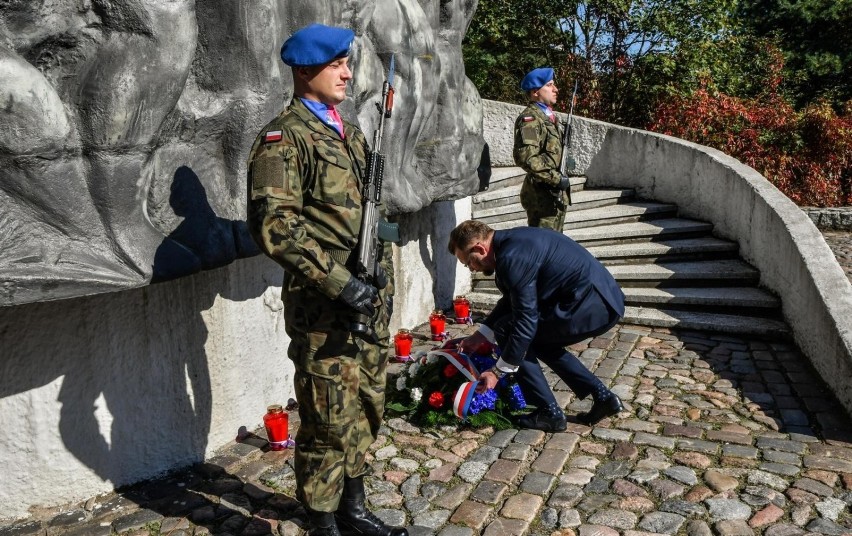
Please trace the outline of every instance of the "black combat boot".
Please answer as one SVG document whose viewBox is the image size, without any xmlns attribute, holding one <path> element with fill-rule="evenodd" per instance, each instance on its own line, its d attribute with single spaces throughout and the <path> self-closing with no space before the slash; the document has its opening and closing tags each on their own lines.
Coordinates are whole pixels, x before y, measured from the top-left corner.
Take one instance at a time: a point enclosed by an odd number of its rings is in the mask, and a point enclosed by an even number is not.
<svg viewBox="0 0 852 536">
<path fill-rule="evenodd" d="M 308 514 L 309 524 L 309 528 L 307 532 L 307 536 L 342 536 L 336 524 L 334 513 L 326 512 L 319 512 L 306 509 Z"/>
<path fill-rule="evenodd" d="M 517 423 L 519 427 L 524 428 L 541 430 L 547 432 L 558 432 L 565 431 L 567 427 L 567 419 L 562 409 L 555 402 L 536 410 L 528 415 L 523 416 L 519 418 Z"/>
<path fill-rule="evenodd" d="M 341 533 L 345 536 L 408 536 L 407 529 L 400 527 L 391 527 L 384 524 L 381 519 L 368 510 L 365 501 L 365 494 L 363 478 L 345 478 L 342 498 L 335 516 Z"/>
</svg>

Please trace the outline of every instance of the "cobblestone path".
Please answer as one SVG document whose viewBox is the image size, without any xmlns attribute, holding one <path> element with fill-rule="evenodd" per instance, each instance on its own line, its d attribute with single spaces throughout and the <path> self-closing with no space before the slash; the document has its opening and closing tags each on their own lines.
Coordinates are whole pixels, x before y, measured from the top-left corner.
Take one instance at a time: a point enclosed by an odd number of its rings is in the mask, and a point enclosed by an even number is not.
<svg viewBox="0 0 852 536">
<path fill-rule="evenodd" d="M 368 479 L 368 500 L 374 510 L 389 523 L 409 525 L 411 535 L 467 536 L 474 535 L 640 536 L 649 534 L 793 536 L 803 534 L 852 534 L 852 426 L 797 350 L 787 344 L 620 325 L 607 334 L 572 348 L 626 402 L 626 411 L 591 428 L 572 422 L 565 433 L 548 434 L 537 431 L 448 428 L 423 431 L 398 418 L 387 421 L 370 453 L 376 474 Z M 267 451 L 263 438 L 253 434 L 224 447 L 217 456 L 187 471 L 63 508 L 36 512 L 31 520 L 0 527 L 0 536 L 35 534 L 104 535 L 118 533 L 135 535 L 301 535 L 303 510 L 293 498 L 292 451 Z M 591 402 L 575 400 L 564 384 L 550 377 L 570 417 L 588 408 Z"/>
<path fill-rule="evenodd" d="M 852 232 L 848 231 L 821 231 L 826 241 L 832 250 L 839 263 L 852 283 Z"/>
</svg>

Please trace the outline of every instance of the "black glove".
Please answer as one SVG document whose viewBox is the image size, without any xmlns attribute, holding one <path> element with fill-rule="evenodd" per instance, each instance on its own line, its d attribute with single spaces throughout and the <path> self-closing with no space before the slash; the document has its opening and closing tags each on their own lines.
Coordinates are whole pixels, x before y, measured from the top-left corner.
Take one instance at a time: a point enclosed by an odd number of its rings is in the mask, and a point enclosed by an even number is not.
<svg viewBox="0 0 852 536">
<path fill-rule="evenodd" d="M 559 183 L 557 187 L 559 190 L 564 191 L 568 190 L 571 186 L 570 182 L 570 178 L 568 176 L 562 175 Z"/>
<path fill-rule="evenodd" d="M 377 260 L 375 267 L 375 275 L 374 280 L 376 288 L 383 289 L 387 287 L 388 283 L 388 278 L 386 272 Z"/>
<path fill-rule="evenodd" d="M 351 275 L 349 279 L 339 295 L 339 299 L 360 313 L 372 317 L 375 312 L 375 308 L 374 303 L 378 296 L 378 292 L 376 288 L 371 285 L 366 284 Z"/>
</svg>

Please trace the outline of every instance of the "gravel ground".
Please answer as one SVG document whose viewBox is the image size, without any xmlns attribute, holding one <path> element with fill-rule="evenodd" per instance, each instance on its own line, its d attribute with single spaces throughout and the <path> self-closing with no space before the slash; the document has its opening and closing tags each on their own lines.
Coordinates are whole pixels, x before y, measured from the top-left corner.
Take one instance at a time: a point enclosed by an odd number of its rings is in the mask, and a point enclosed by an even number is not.
<svg viewBox="0 0 852 536">
<path fill-rule="evenodd" d="M 847 276 L 852 283 L 852 232 L 848 231 L 821 231 L 824 237 Z"/>
</svg>

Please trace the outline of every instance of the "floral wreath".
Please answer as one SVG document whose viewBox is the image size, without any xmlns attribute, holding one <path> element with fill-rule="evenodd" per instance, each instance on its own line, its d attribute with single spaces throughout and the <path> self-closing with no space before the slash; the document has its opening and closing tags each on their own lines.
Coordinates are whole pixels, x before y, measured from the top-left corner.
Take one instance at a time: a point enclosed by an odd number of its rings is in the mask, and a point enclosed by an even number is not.
<svg viewBox="0 0 852 536">
<path fill-rule="evenodd" d="M 526 404 L 520 388 L 512 376 L 505 376 L 499 380 L 496 387 L 480 394 L 474 391 L 479 381 L 479 371 L 491 369 L 499 358 L 499 349 L 496 345 L 485 342 L 469 354 L 458 351 L 460 338 L 446 341 L 443 346 L 435 350 L 416 354 L 397 378 L 394 389 L 388 389 L 387 409 L 392 413 L 405 416 L 414 423 L 426 426 L 435 426 L 443 424 L 458 424 L 460 420 L 475 426 L 494 426 L 497 430 L 511 427 L 511 414 L 524 408 Z"/>
</svg>

